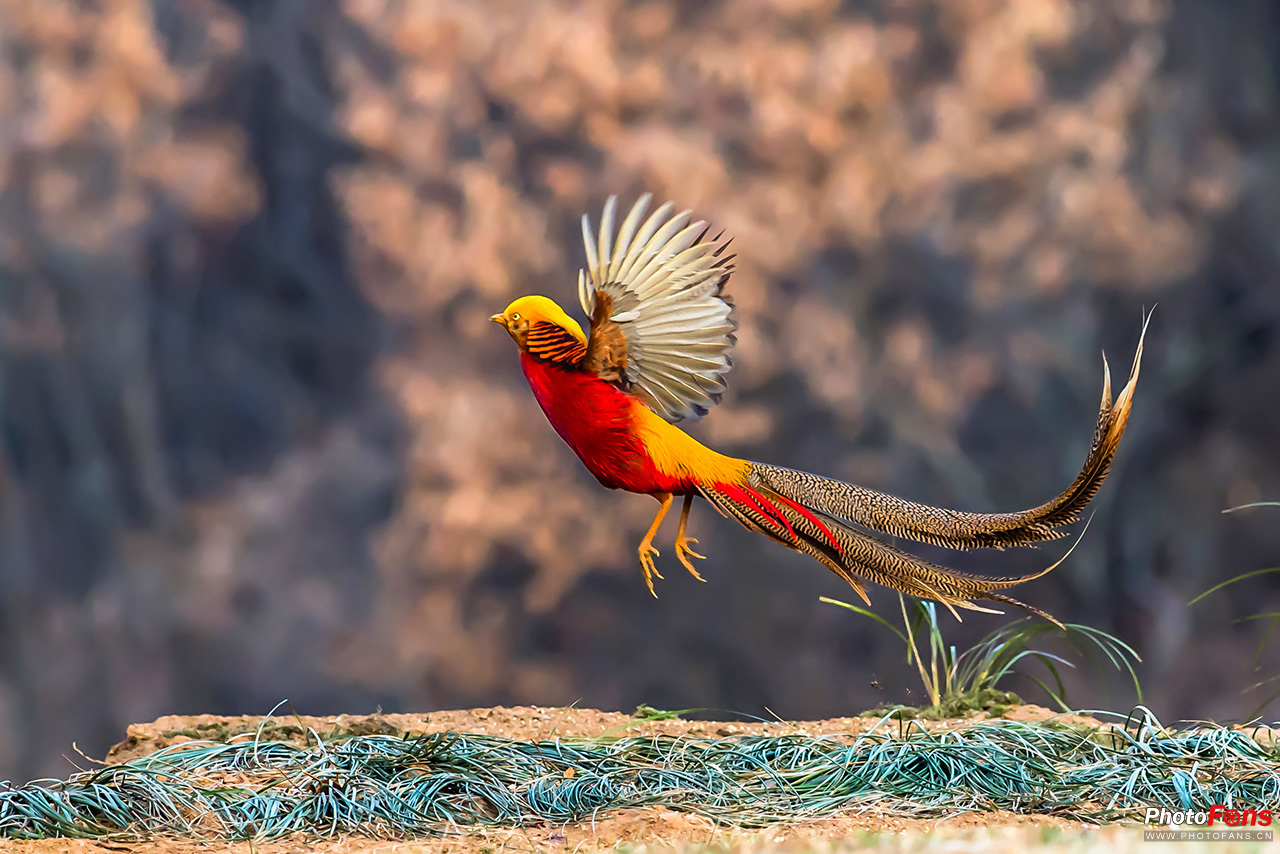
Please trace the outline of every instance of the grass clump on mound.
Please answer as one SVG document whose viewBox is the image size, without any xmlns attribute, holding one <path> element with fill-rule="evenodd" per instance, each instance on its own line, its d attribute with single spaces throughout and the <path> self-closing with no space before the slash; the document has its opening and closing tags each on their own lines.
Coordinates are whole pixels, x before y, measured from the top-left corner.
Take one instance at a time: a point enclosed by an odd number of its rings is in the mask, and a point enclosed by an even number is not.
<svg viewBox="0 0 1280 854">
<path fill-rule="evenodd" d="M 901 704 L 883 705 L 861 713 L 860 717 L 875 718 L 888 717 L 899 720 L 921 719 L 928 720 L 944 720 L 963 717 L 976 712 L 984 712 L 991 718 L 1003 717 L 1009 708 L 1024 705 L 1024 700 L 1014 692 L 990 687 L 976 687 L 964 692 L 944 695 L 936 705 L 912 706 Z"/>
<path fill-rule="evenodd" d="M 909 611 L 905 597 L 899 592 L 901 628 L 864 607 L 825 597 L 820 599 L 871 619 L 895 634 L 904 645 L 907 664 L 916 668 L 930 703 L 920 707 L 900 705 L 885 706 L 864 714 L 873 715 L 880 712 L 902 718 L 946 719 L 977 711 L 999 718 L 1011 707 L 1024 704 L 1016 693 L 999 689 L 999 683 L 1026 663 L 1036 662 L 1042 666 L 1048 679 L 1021 672 L 1046 694 L 1063 712 L 1070 712 L 1060 669 L 1075 667 L 1071 661 L 1035 646 L 1046 635 L 1059 635 L 1073 650 L 1099 663 L 1105 660 L 1117 670 L 1129 673 L 1139 704 L 1143 695 L 1133 664 L 1141 660 L 1132 647 L 1110 634 L 1083 624 L 1057 625 L 1021 620 L 1000 627 L 960 654 L 944 638 L 938 619 L 938 608 L 933 601 L 915 600 Z M 922 642 L 929 655 L 927 661 L 919 648 Z"/>
<path fill-rule="evenodd" d="M 274 838 L 296 833 L 326 836 L 345 834 L 408 837 L 455 831 L 461 826 L 506 826 L 584 820 L 618 808 L 663 806 L 743 827 L 857 811 L 890 811 L 899 815 L 933 816 L 963 811 L 1021 810 L 1095 822 L 1138 814 L 1148 806 L 1207 809 L 1213 803 L 1240 803 L 1280 809 L 1280 751 L 1240 730 L 1216 725 L 1171 731 L 1141 710 L 1101 739 L 1052 722 L 976 721 L 954 729 L 930 731 L 916 722 L 883 722 L 858 736 L 746 735 L 715 738 L 644 736 L 523 741 L 495 736 L 454 733 L 408 738 L 391 735 L 355 735 L 302 745 L 262 739 L 225 744 L 196 741 L 174 745 L 131 762 L 14 788 L 0 785 L 0 838 L 84 837 L 141 838 L 162 833 L 221 840 Z"/>
</svg>

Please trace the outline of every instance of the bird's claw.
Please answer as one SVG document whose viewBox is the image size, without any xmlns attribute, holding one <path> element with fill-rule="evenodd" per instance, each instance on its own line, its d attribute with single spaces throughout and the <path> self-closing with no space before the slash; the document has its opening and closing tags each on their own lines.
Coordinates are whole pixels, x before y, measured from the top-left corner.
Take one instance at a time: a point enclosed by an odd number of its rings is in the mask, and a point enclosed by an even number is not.
<svg viewBox="0 0 1280 854">
<path fill-rule="evenodd" d="M 697 538 L 687 537 L 677 537 L 675 544 L 676 556 L 681 563 L 695 579 L 705 582 L 705 579 L 701 576 L 690 562 L 689 558 L 705 559 L 705 556 L 698 553 L 688 546 L 691 543 L 698 543 Z"/>
<path fill-rule="evenodd" d="M 654 577 L 663 580 L 662 576 L 654 564 L 653 557 L 660 554 L 659 550 L 646 543 L 641 545 L 638 555 L 647 588 L 652 595 L 657 598 L 652 579 Z"/>
</svg>

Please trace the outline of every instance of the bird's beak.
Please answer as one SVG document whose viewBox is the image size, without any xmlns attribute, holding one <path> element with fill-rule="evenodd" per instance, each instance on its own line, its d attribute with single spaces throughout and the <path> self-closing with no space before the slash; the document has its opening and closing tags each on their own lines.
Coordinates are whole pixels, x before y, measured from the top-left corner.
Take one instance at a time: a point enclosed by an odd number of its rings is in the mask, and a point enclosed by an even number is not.
<svg viewBox="0 0 1280 854">
<path fill-rule="evenodd" d="M 497 323 L 505 327 L 506 325 L 506 320 L 503 314 L 494 314 L 489 317 L 490 321 Z"/>
</svg>

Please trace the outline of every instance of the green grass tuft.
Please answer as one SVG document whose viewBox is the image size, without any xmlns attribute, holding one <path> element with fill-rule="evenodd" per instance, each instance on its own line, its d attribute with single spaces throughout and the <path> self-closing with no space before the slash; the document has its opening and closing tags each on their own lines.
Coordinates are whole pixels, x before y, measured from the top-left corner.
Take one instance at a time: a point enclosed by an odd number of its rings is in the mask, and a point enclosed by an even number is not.
<svg viewBox="0 0 1280 854">
<path fill-rule="evenodd" d="M 1022 703 L 990 701 L 991 692 L 999 692 L 999 683 L 1015 671 L 1032 680 L 1061 711 L 1071 711 L 1066 702 L 1066 692 L 1059 668 L 1075 666 L 1069 660 L 1032 645 L 1044 637 L 1060 636 L 1078 652 L 1101 664 L 1103 660 L 1122 672 L 1128 672 L 1140 704 L 1142 700 L 1141 687 L 1133 665 L 1141 660 L 1131 646 L 1110 634 L 1082 624 L 1066 624 L 1065 630 L 1051 624 L 1020 620 L 997 629 L 961 654 L 945 641 L 938 619 L 938 608 L 934 602 L 914 600 L 909 612 L 904 595 L 899 594 L 902 628 L 861 606 L 824 597 L 820 600 L 869 618 L 892 632 L 904 643 L 908 664 L 915 664 L 930 702 L 924 709 L 971 711 L 977 708 L 990 712 L 993 706 Z M 1030 663 L 1038 663 L 1044 671 L 1040 678 L 1020 669 Z M 928 663 L 920 653 L 920 643 L 927 645 Z"/>
</svg>

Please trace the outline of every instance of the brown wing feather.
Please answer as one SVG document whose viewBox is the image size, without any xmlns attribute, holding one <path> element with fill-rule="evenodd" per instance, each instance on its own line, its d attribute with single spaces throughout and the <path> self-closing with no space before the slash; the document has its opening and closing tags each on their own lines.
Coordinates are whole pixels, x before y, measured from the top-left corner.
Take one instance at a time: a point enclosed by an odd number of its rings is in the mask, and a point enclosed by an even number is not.
<svg viewBox="0 0 1280 854">
<path fill-rule="evenodd" d="M 614 304 L 612 296 L 602 290 L 597 290 L 595 296 L 595 306 L 592 314 L 586 351 L 581 364 L 584 369 L 607 381 L 626 389 L 627 345 L 626 337 L 619 323 L 611 319 Z"/>
<path fill-rule="evenodd" d="M 633 207 L 615 237 L 616 196 L 608 199 L 601 220 L 599 238 L 593 233 L 588 216 L 583 218 L 583 235 L 589 268 L 579 274 L 579 298 L 584 311 L 593 318 L 593 327 L 603 318 L 613 322 L 625 340 L 618 342 L 614 327 L 606 329 L 593 356 L 592 365 L 612 377 L 619 367 L 618 351 L 626 351 L 619 383 L 666 421 L 673 422 L 702 415 L 717 403 L 726 387 L 724 375 L 732 368 L 729 353 L 735 341 L 732 302 L 723 290 L 732 269 L 732 257 L 723 254 L 727 244 L 711 238 L 705 222 L 692 222 L 689 210 L 672 215 L 673 205 L 669 202 L 641 223 L 650 198 L 647 194 Z M 601 292 L 613 298 L 609 314 L 601 314 L 597 302 Z"/>
</svg>

